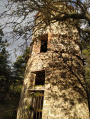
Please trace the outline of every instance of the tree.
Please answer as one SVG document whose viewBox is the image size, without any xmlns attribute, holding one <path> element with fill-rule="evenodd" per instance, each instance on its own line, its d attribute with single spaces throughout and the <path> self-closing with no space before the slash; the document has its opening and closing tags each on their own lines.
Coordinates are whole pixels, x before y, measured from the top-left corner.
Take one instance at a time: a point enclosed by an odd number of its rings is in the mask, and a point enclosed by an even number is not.
<svg viewBox="0 0 90 119">
<path fill-rule="evenodd" d="M 43 23 L 44 20 L 45 26 L 42 28 L 44 28 L 52 22 L 61 21 L 65 21 L 67 19 L 71 18 L 75 20 L 73 23 L 75 25 L 76 25 L 82 37 L 84 32 L 84 37 L 87 41 L 87 37 L 89 37 L 90 35 L 90 31 L 89 27 L 90 23 L 89 5 L 90 1 L 88 0 L 56 0 L 9 0 L 8 6 L 10 10 L 12 7 L 12 13 L 9 14 L 12 16 L 18 16 L 17 20 L 14 19 L 11 23 L 13 23 L 13 31 L 17 33 L 17 34 L 21 36 L 25 35 L 30 32 L 31 29 L 35 26 Z M 37 24 L 34 24 L 35 20 L 39 17 L 43 16 L 44 16 L 43 21 Z M 38 13 L 36 12 L 41 12 L 40 16 L 34 18 L 33 20 L 32 14 Z M 64 6 L 64 7 L 59 9 L 57 6 L 60 5 L 58 4 L 63 4 Z M 26 21 L 27 25 L 23 25 Z M 83 29 L 82 25 L 86 26 Z M 14 2 L 15 4 L 15 6 L 13 6 Z M 58 5 L 56 6 L 55 5 L 56 3 Z M 13 8 L 15 7 L 15 11 Z M 54 13 L 57 12 L 57 14 Z M 27 20 L 28 19 L 30 20 Z"/>
<path fill-rule="evenodd" d="M 33 27 L 37 26 L 38 29 L 34 29 L 34 32 L 38 31 L 36 30 L 44 29 L 52 23 L 63 21 L 70 19 L 73 20 L 72 24 L 76 26 L 81 35 L 81 37 L 85 38 L 86 41 L 90 41 L 86 39 L 88 38 L 89 39 L 90 35 L 90 31 L 89 27 L 90 23 L 89 9 L 88 9 L 89 7 L 87 3 L 88 2 L 89 4 L 89 1 L 82 2 L 81 0 L 49 0 L 18 0 L 13 1 L 17 4 L 18 1 L 18 5 L 17 10 L 15 9 L 11 15 L 18 15 L 21 20 L 18 22 L 13 21 L 11 22 L 15 24 L 13 31 L 14 31 L 19 34 L 18 35 L 22 36 L 23 34 L 27 34 L 27 32 L 31 30 Z M 22 25 L 28 16 L 32 14 L 30 13 L 35 13 L 33 12 L 38 12 L 38 13 L 35 18 L 35 20 L 33 19 L 29 19 L 29 22 L 28 20 L 27 25 L 22 27 Z M 84 28 L 81 27 L 82 23 L 83 24 L 87 26 Z M 37 22 L 38 19 L 40 19 L 43 18 L 40 22 Z M 74 74 L 76 76 L 74 72 L 71 69 L 72 74 Z M 59 5 L 63 5 L 63 7 L 60 7 L 59 9 Z M 32 22 L 31 24 L 31 20 L 35 22 L 35 24 Z M 76 56 L 76 57 L 80 59 L 80 57 Z M 11 6 L 13 3 L 14 2 L 11 2 Z M 71 68 L 70 66 L 69 68 Z M 74 69 L 75 71 L 75 68 Z M 23 92 L 24 94 L 24 91 Z"/>
<path fill-rule="evenodd" d="M 2 41 L 2 38 L 4 34 L 3 33 L 2 29 L 0 29 L 0 88 L 1 86 L 0 91 L 0 95 L 1 93 L 0 98 L 2 100 L 4 100 L 5 97 L 5 100 L 8 95 L 10 86 L 10 76 L 11 70 L 9 65 L 9 61 L 8 60 L 9 54 L 6 50 L 5 45 L 6 42 L 7 44 L 7 41 Z"/>
<path fill-rule="evenodd" d="M 14 62 L 14 67 L 13 65 L 10 70 L 10 66 L 8 64 L 8 59 L 7 61 L 8 54 L 7 50 L 6 52 L 4 45 L 5 47 L 5 42 L 3 42 L 2 50 L 0 52 L 0 102 L 1 100 L 0 107 L 1 111 L 0 116 L 0 118 L 5 119 L 16 119 L 16 113 L 19 101 L 21 91 L 22 83 L 24 78 L 24 74 L 26 66 L 27 61 L 29 57 L 29 47 L 24 51 L 23 55 L 19 56 L 18 57 L 15 63 Z M 2 30 L 1 31 L 3 34 Z M 1 47 L 1 43 L 0 45 Z"/>
<path fill-rule="evenodd" d="M 88 94 L 89 98 L 88 96 L 89 100 L 89 101 L 90 102 L 90 47 L 84 40 L 82 43 L 82 49 L 83 47 L 82 53 L 84 58 L 85 66 L 84 64 L 85 70 L 85 78 L 87 85 Z M 89 106 L 90 104 L 90 103 L 89 103 Z"/>
<path fill-rule="evenodd" d="M 14 87 L 17 85 L 22 85 L 24 79 L 24 75 L 27 61 L 28 61 L 29 55 L 29 47 L 27 47 L 23 54 L 23 55 L 18 56 L 15 63 L 14 62 L 13 71 L 13 77 L 12 75 L 13 79 L 13 83 L 12 81 Z"/>
</svg>

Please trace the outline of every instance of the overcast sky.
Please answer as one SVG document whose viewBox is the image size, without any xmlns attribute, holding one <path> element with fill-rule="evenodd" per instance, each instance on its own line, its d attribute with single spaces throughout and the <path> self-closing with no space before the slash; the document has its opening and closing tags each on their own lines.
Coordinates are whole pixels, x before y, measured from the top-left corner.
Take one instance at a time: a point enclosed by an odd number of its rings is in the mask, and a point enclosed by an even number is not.
<svg viewBox="0 0 90 119">
<path fill-rule="evenodd" d="M 6 27 L 3 29 L 4 35 L 3 39 L 7 39 L 9 44 L 9 46 L 7 48 L 8 52 L 9 50 L 10 56 L 10 60 L 13 62 L 15 62 L 17 56 L 21 54 L 23 53 L 21 52 L 23 52 L 25 48 L 22 46 L 25 41 L 23 38 L 21 38 L 17 41 L 16 39 L 18 38 L 14 39 L 16 38 L 12 38 L 12 34 L 8 33 L 8 32 L 12 31 L 12 28 L 10 27 Z M 7 10 L 5 6 L 7 4 L 7 0 L 0 0 L 0 14 L 5 11 Z M 3 19 L 0 19 L 0 25 L 4 24 L 6 22 L 11 20 L 12 19 L 14 18 L 10 18 L 5 16 Z M 28 41 L 28 44 L 30 44 L 31 40 L 30 38 Z"/>
<path fill-rule="evenodd" d="M 11 37 L 13 36 L 9 33 L 6 33 L 12 30 L 10 27 L 6 27 L 2 30 L 4 31 L 4 35 L 3 39 L 7 39 L 9 44 L 9 47 L 8 45 L 7 49 L 11 55 L 10 58 L 12 62 L 14 62 L 17 56 L 21 54 L 19 53 L 22 53 L 21 49 L 22 50 L 24 50 L 23 46 L 22 48 L 20 47 L 25 41 L 25 39 L 21 38 L 17 41 L 15 41 L 16 39 Z M 2 13 L 2 12 L 7 10 L 5 6 L 7 4 L 7 0 L 0 0 L 0 13 Z M 5 22 L 16 18 L 11 17 L 11 18 L 5 16 L 3 19 L 0 19 L 0 25 L 4 24 Z M 31 40 L 31 39 L 29 39 L 28 41 L 30 44 Z M 30 19 L 28 17 L 28 19 L 30 23 Z M 83 0 L 81 1 L 86 1 L 84 0 Z"/>
</svg>

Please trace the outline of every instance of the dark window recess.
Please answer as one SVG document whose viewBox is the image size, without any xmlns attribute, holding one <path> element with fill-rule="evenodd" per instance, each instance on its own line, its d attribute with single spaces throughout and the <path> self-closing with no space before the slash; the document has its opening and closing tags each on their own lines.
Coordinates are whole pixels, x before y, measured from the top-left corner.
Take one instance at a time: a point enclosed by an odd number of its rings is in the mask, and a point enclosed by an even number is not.
<svg viewBox="0 0 90 119">
<path fill-rule="evenodd" d="M 43 105 L 44 95 L 44 91 L 33 91 L 32 101 L 31 105 L 30 118 L 31 119 L 31 118 L 34 119 L 42 119 L 42 113 Z"/>
<path fill-rule="evenodd" d="M 39 52 L 47 52 L 47 39 L 42 39 L 41 42 L 41 51 Z"/>
<path fill-rule="evenodd" d="M 38 71 L 40 72 L 36 72 L 35 85 L 44 85 L 45 83 L 45 71 Z"/>
</svg>

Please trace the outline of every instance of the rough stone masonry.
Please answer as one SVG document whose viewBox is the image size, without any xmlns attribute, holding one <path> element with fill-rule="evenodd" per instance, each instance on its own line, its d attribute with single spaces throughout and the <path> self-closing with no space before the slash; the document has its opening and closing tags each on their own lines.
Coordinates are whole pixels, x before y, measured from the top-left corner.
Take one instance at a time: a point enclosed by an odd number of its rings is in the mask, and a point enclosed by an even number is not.
<svg viewBox="0 0 90 119">
<path fill-rule="evenodd" d="M 44 29 L 45 30 L 35 28 L 36 32 L 33 34 L 32 41 L 32 51 L 29 59 L 27 64 L 24 81 L 19 105 L 17 115 L 17 119 L 89 119 L 89 113 L 87 97 L 86 90 L 86 85 L 84 80 L 83 71 L 83 64 L 81 56 L 80 43 L 80 39 L 79 34 L 77 29 L 74 25 L 70 24 L 74 21 L 71 18 L 70 20 L 52 23 Z"/>
</svg>

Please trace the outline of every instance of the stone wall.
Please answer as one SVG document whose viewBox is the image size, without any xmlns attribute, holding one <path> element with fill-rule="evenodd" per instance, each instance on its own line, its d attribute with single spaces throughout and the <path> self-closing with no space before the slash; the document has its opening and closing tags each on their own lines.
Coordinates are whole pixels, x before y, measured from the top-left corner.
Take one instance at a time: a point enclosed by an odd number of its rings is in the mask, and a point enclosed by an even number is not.
<svg viewBox="0 0 90 119">
<path fill-rule="evenodd" d="M 72 25 L 73 20 L 69 20 L 71 21 L 58 22 L 54 23 L 47 27 L 44 31 L 40 30 L 36 31 L 32 38 L 34 43 L 32 52 L 27 64 L 24 82 L 21 95 L 21 98 L 17 114 L 17 119 L 33 119 L 33 117 L 30 117 L 30 110 L 28 110 L 28 106 L 32 103 L 32 98 L 31 91 L 34 90 L 44 90 L 44 98 L 42 114 L 42 119 L 89 119 L 88 100 L 87 102 L 86 85 L 84 80 L 83 71 L 83 64 L 81 56 L 80 45 L 79 47 L 80 41 L 79 34 L 75 26 Z M 35 86 L 35 72 L 40 71 L 45 69 L 45 84 L 42 86 Z M 46 33 L 48 36 L 48 48 L 47 52 L 40 52 L 41 42 L 42 38 Z"/>
</svg>

